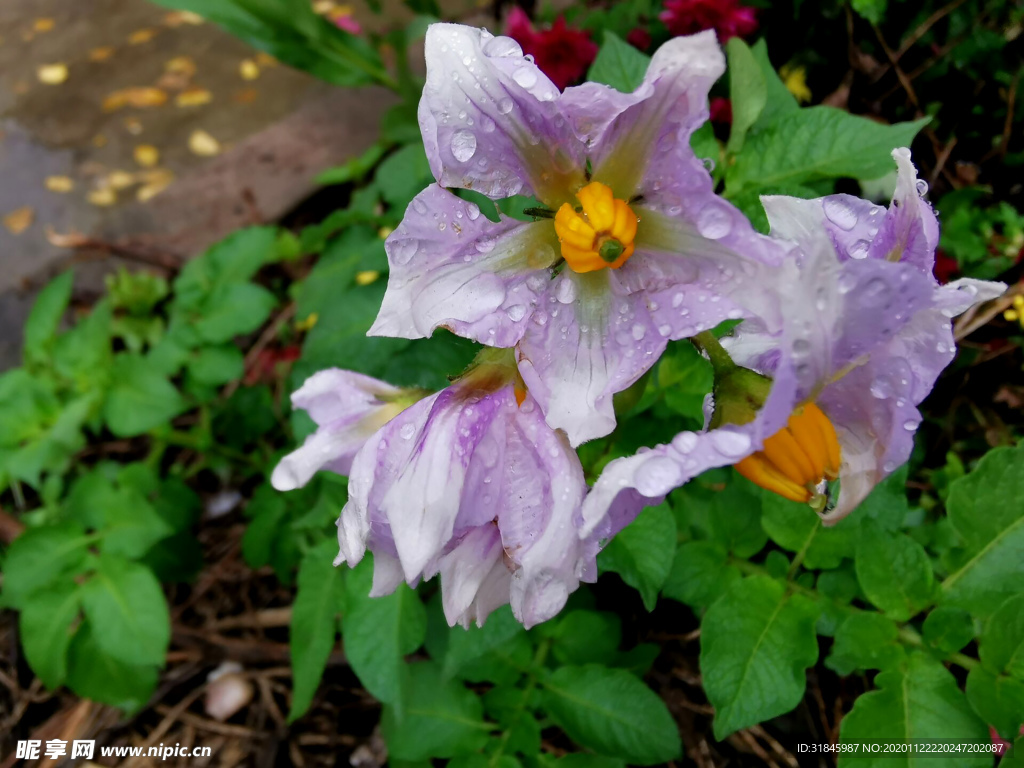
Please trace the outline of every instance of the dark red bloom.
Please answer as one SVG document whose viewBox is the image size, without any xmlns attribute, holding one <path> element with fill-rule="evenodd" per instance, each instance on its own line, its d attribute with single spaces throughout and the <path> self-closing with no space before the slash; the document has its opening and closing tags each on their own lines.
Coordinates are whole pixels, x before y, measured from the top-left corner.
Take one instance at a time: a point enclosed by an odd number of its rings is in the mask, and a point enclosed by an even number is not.
<svg viewBox="0 0 1024 768">
<path fill-rule="evenodd" d="M 715 97 L 710 100 L 710 120 L 714 123 L 721 123 L 731 125 L 733 117 L 732 113 L 731 102 L 728 98 L 720 97 Z"/>
<path fill-rule="evenodd" d="M 959 271 L 959 266 L 956 260 L 946 254 L 941 248 L 936 251 L 935 263 L 933 269 L 933 274 L 940 283 L 944 284 L 955 278 Z"/>
<path fill-rule="evenodd" d="M 640 26 L 630 31 L 626 37 L 627 42 L 636 48 L 642 51 L 646 51 L 652 44 L 652 37 L 648 31 Z"/>
<path fill-rule="evenodd" d="M 738 0 L 666 0 L 663 11 L 659 16 L 674 36 L 687 35 L 714 28 L 722 44 L 732 37 L 744 37 L 754 32 L 758 25 L 755 9 L 740 5 Z"/>
<path fill-rule="evenodd" d="M 524 11 L 515 5 L 507 18 L 505 33 L 521 45 L 525 54 L 532 55 L 537 65 L 560 90 L 582 78 L 597 54 L 598 48 L 585 31 L 567 28 L 564 17 L 559 17 L 549 29 L 535 29 Z"/>
</svg>

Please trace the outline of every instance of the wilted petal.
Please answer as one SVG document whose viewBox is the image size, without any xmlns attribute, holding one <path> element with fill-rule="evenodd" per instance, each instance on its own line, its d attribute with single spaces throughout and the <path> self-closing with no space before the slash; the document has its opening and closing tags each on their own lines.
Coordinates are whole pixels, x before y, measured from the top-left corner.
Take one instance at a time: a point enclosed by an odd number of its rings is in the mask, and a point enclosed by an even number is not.
<svg viewBox="0 0 1024 768">
<path fill-rule="evenodd" d="M 508 37 L 495 37 L 484 30 L 455 24 L 432 24 L 427 30 L 425 46 L 427 77 L 418 113 L 427 154 L 434 176 L 442 186 L 472 189 L 496 199 L 518 194 L 535 195 L 551 206 L 561 203 L 568 189 L 582 185 L 585 146 L 576 139 L 562 113 L 558 88 L 524 55 L 518 43 Z"/>
<path fill-rule="evenodd" d="M 292 396 L 293 407 L 307 411 L 319 428 L 309 436 L 301 447 L 284 457 L 275 468 L 271 477 L 273 487 L 281 491 L 293 490 L 305 485 L 318 470 L 325 469 L 344 475 L 348 475 L 353 457 L 369 437 L 403 408 L 391 401 L 402 391 L 386 383 L 358 373 L 337 369 L 328 369 L 314 374 Z"/>
<path fill-rule="evenodd" d="M 608 270 L 579 274 L 566 270 L 551 284 L 545 304 L 538 308 L 518 348 L 519 369 L 532 395 L 540 403 L 551 427 L 566 431 L 572 446 L 608 434 L 615 426 L 612 397 L 632 384 L 657 360 L 667 343 L 653 322 L 641 294 L 628 295 L 615 272 Z"/>
<path fill-rule="evenodd" d="M 502 540 L 496 525 L 488 524 L 470 530 L 453 549 L 440 559 L 440 569 L 442 588 L 442 600 L 445 616 L 450 626 L 460 625 L 468 628 L 472 622 L 481 626 L 492 611 L 509 602 L 509 592 L 511 576 L 503 560 Z"/>
<path fill-rule="evenodd" d="M 396 558 L 378 549 L 373 556 L 373 574 L 371 590 L 369 594 L 370 597 L 378 597 L 391 594 L 405 580 L 400 561 Z"/>
<path fill-rule="evenodd" d="M 550 222 L 524 223 L 505 217 L 497 224 L 486 219 L 475 204 L 463 200 L 434 184 L 415 197 L 399 227 L 389 236 L 386 246 L 391 272 L 383 304 L 369 335 L 409 338 L 428 337 L 437 327 L 445 326 L 457 334 L 491 346 L 511 347 L 521 338 L 539 294 L 548 285 L 547 268 L 557 260 L 558 243 Z"/>
</svg>

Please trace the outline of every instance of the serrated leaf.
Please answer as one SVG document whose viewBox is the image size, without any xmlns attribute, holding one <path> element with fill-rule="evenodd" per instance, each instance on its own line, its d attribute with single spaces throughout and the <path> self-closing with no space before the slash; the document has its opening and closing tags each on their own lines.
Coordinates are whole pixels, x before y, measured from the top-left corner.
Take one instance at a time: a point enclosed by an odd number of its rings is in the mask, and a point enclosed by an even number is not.
<svg viewBox="0 0 1024 768">
<path fill-rule="evenodd" d="M 307 711 L 321 679 L 337 634 L 337 619 L 341 606 L 344 584 L 342 573 L 332 565 L 338 547 L 333 539 L 328 539 L 306 553 L 300 565 L 297 582 L 297 593 L 293 604 L 289 644 L 292 663 L 293 695 L 288 721 L 293 722 Z"/>
<path fill-rule="evenodd" d="M 553 719 L 574 741 L 603 755 L 622 758 L 635 765 L 651 765 L 679 758 L 681 751 L 680 737 L 674 721 L 663 701 L 644 683 L 628 672 L 596 665 L 561 667 L 542 680 L 545 704 Z"/>
<path fill-rule="evenodd" d="M 129 437 L 142 434 L 169 421 L 187 408 L 187 404 L 174 386 L 145 358 L 129 354 L 115 356 L 111 375 L 112 383 L 103 406 L 104 419 L 112 433 L 120 437 Z"/>
<path fill-rule="evenodd" d="M 755 576 L 738 583 L 708 609 L 701 626 L 701 651 L 700 664 L 706 693 L 715 710 L 714 735 L 719 741 L 735 731 L 789 711 L 799 703 L 806 685 L 805 670 L 816 662 L 818 653 L 815 625 L 821 610 L 816 603 L 800 595 L 787 595 L 783 585 L 770 577 Z"/>
<path fill-rule="evenodd" d="M 73 273 L 68 271 L 53 280 L 41 290 L 34 303 L 24 326 L 24 351 L 27 359 L 38 358 L 45 355 L 48 347 L 56 335 L 61 319 L 69 304 L 73 285 Z"/>
<path fill-rule="evenodd" d="M 727 554 L 720 546 L 712 542 L 702 541 L 686 542 L 679 548 L 674 559 L 673 565 L 662 591 L 663 595 L 700 609 L 707 608 L 741 578 L 739 570 L 727 564 Z"/>
<path fill-rule="evenodd" d="M 902 647 L 897 643 L 898 629 L 893 621 L 877 613 L 857 612 L 847 616 L 837 629 L 830 655 L 825 662 L 826 666 L 842 676 L 848 675 L 856 670 L 885 669 L 901 662 L 904 656 Z"/>
<path fill-rule="evenodd" d="M 654 507 L 646 508 L 610 542 L 598 557 L 599 568 L 619 574 L 625 582 L 639 591 L 647 610 L 652 611 L 656 605 L 658 593 L 664 584 L 672 567 L 676 546 L 676 524 L 670 508 L 666 502 Z"/>
<path fill-rule="evenodd" d="M 419 760 L 434 757 L 447 757 L 479 750 L 487 741 L 490 728 L 483 720 L 481 700 L 457 681 L 445 681 L 442 677 L 438 665 L 427 661 L 408 665 L 408 683 L 402 697 L 402 715 L 398 715 L 393 705 L 385 705 L 380 727 L 388 745 L 390 758 L 400 760 Z"/>
<path fill-rule="evenodd" d="M 446 678 L 456 676 L 472 682 L 513 682 L 521 676 L 521 668 L 529 663 L 532 647 L 525 630 L 512 614 L 510 607 L 506 605 L 491 613 L 482 627 L 471 626 L 465 630 L 452 628 L 443 664 L 443 673 Z"/>
<path fill-rule="evenodd" d="M 351 667 L 366 689 L 380 701 L 398 708 L 401 716 L 403 678 L 408 668 L 403 659 L 424 643 L 427 621 L 426 612 L 416 593 L 403 583 L 392 594 L 379 597 L 370 597 L 370 561 L 366 565 L 350 574 L 348 581 L 347 598 L 348 609 L 342 621 L 344 649 Z"/>
<path fill-rule="evenodd" d="M 650 58 L 624 41 L 613 32 L 607 29 L 604 32 L 603 42 L 587 74 L 588 81 L 605 84 L 623 93 L 631 93 L 641 84 L 650 62 Z"/>
<path fill-rule="evenodd" d="M 924 640 L 930 645 L 947 654 L 957 652 L 974 639 L 974 630 L 973 621 L 969 613 L 962 609 L 945 606 L 941 606 L 929 612 L 923 624 L 922 633 Z"/>
<path fill-rule="evenodd" d="M 621 639 L 621 623 L 617 615 L 612 613 L 584 610 L 576 610 L 566 613 L 557 620 L 557 624 L 552 634 L 552 651 L 555 658 L 563 664 L 576 665 L 591 663 L 609 664 L 616 656 Z"/>
<path fill-rule="evenodd" d="M 726 151 L 735 154 L 742 149 L 748 130 L 754 125 L 765 108 L 767 101 L 767 88 L 766 79 L 760 65 L 745 42 L 740 37 L 732 37 L 726 44 L 729 79 L 729 90 L 733 118 Z"/>
<path fill-rule="evenodd" d="M 868 741 L 907 742 L 916 739 L 973 742 L 987 742 L 989 738 L 985 725 L 972 711 L 952 674 L 937 661 L 923 653 L 918 652 L 910 655 L 900 667 L 879 673 L 875 679 L 876 690 L 861 695 L 841 722 L 840 741 L 846 744 Z M 918 757 L 911 753 L 867 755 L 862 752 L 856 755 L 840 756 L 840 767 L 875 768 L 908 768 L 919 765 Z M 986 755 L 946 754 L 929 754 L 928 765 L 933 768 L 971 768 L 991 765 L 991 757 Z"/>
<path fill-rule="evenodd" d="M 52 690 L 62 684 L 66 676 L 68 650 L 72 637 L 72 625 L 79 613 L 80 597 L 78 585 L 72 582 L 65 582 L 38 593 L 26 603 L 19 617 L 19 630 L 23 649 L 27 660 L 33 671 L 46 687 Z"/>
<path fill-rule="evenodd" d="M 902 621 L 908 620 L 932 602 L 933 590 L 933 577 L 931 564 L 922 546 L 908 536 L 872 530 L 863 534 L 857 548 L 855 563 L 858 580 L 864 593 L 871 602 L 893 618 Z"/>
<path fill-rule="evenodd" d="M 106 653 L 97 641 L 97 635 L 107 629 L 96 631 L 87 621 L 75 634 L 69 650 L 67 684 L 79 697 L 110 705 L 130 713 L 141 709 L 155 689 L 158 679 L 158 668 L 154 665 L 130 665 Z"/>
<path fill-rule="evenodd" d="M 979 643 L 979 654 L 984 665 L 993 671 L 1010 675 L 1024 681 L 1024 592 L 1004 602 L 987 621 Z"/>
<path fill-rule="evenodd" d="M 81 589 L 82 608 L 92 627 L 103 628 L 94 637 L 96 644 L 113 659 L 127 665 L 163 665 L 170 637 L 170 622 L 167 604 L 159 583 L 147 567 L 113 556 L 104 556 L 99 559 L 97 569 Z"/>
<path fill-rule="evenodd" d="M 1009 597 L 1017 594 L 1024 579 L 1024 558 L 1020 554 L 1024 549 L 1024 441 L 1015 448 L 999 448 L 991 450 L 983 457 L 974 471 L 952 483 L 947 504 L 949 518 L 964 542 L 954 558 L 954 567 L 942 583 L 942 603 L 964 608 L 977 617 L 984 618 L 991 614 Z"/>
<path fill-rule="evenodd" d="M 891 151 L 895 148 L 909 145 L 919 130 L 927 123 L 928 119 L 888 126 L 826 106 L 816 106 L 780 115 L 771 127 L 750 135 L 736 161 L 726 172 L 727 193 L 731 198 L 745 188 L 766 188 L 799 185 L 822 180 L 846 177 L 870 180 L 884 175 L 892 169 Z"/>
<path fill-rule="evenodd" d="M 995 673 L 982 667 L 976 667 L 968 674 L 965 691 L 968 701 L 973 709 L 984 722 L 990 725 L 1004 738 L 1012 738 L 1019 733 L 1024 721 L 1024 681 Z"/>
<path fill-rule="evenodd" d="M 95 537 L 86 534 L 83 528 L 76 523 L 64 522 L 48 526 L 28 529 L 13 541 L 4 561 L 3 601 L 4 605 L 22 610 L 36 593 L 62 581 L 68 581 L 86 568 L 89 546 L 95 542 Z"/>
</svg>

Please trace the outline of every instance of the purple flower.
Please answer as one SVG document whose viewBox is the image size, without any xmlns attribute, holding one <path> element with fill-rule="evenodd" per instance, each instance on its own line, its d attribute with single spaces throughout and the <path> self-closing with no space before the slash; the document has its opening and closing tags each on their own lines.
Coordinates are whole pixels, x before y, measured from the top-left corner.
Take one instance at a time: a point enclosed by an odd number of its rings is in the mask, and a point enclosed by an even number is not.
<svg viewBox="0 0 1024 768">
<path fill-rule="evenodd" d="M 492 347 L 516 347 L 520 371 L 552 427 L 564 429 L 573 445 L 609 433 L 615 426 L 611 395 L 630 386 L 656 361 L 670 339 L 686 338 L 726 319 L 757 315 L 778 322 L 774 299 L 761 288 L 763 265 L 780 263 L 785 248 L 754 231 L 741 212 L 714 194 L 710 174 L 688 145 L 691 132 L 708 118 L 707 93 L 725 66 L 713 32 L 670 41 L 655 54 L 642 85 L 629 95 L 592 82 L 560 92 L 512 40 L 460 25 L 438 24 L 429 27 L 426 40 L 427 80 L 418 112 L 429 163 L 438 182 L 416 197 L 386 245 L 391 270 L 387 294 L 371 334 L 418 339 L 441 326 Z M 536 221 L 524 222 L 503 216 L 496 224 L 446 188 L 471 189 L 497 199 L 519 194 L 539 198 Z"/>
<path fill-rule="evenodd" d="M 762 198 L 774 236 L 797 244 L 774 282 L 784 301 L 783 331 L 775 334 L 752 320 L 741 325 L 735 338 L 726 340 L 732 361 L 711 358 L 726 386 L 716 381 L 715 419 L 721 426 L 702 433 L 681 433 L 671 443 L 609 464 L 584 504 L 582 535 L 603 538 L 613 535 L 641 510 L 705 469 L 733 464 L 749 479 L 786 497 L 810 503 L 827 523 L 834 523 L 852 511 L 878 483 L 909 458 L 921 416 L 917 408 L 956 353 L 950 319 L 976 303 L 999 296 L 1005 285 L 964 279 L 941 287 L 931 275 L 939 227 L 930 206 L 923 200 L 908 149 L 893 152 L 899 171 L 896 193 L 889 210 L 844 194 L 809 200 L 777 196 Z M 742 412 L 743 394 L 758 400 L 759 382 L 770 383 L 749 369 L 772 379 L 762 408 L 746 417 L 728 415 Z M 830 499 L 828 482 L 839 479 L 839 500 Z"/>
<path fill-rule="evenodd" d="M 314 374 L 291 396 L 293 407 L 307 411 L 319 428 L 306 439 L 303 445 L 282 459 L 272 473 L 271 483 L 278 491 L 289 491 L 304 486 L 318 470 L 325 469 L 343 475 L 348 474 L 354 456 L 366 441 L 381 427 L 425 393 L 415 390 L 404 390 L 358 373 L 337 369 L 327 369 Z"/>
<path fill-rule="evenodd" d="M 510 352 L 502 363 L 483 362 L 448 388 L 411 406 L 372 437 L 354 458 L 349 480 L 349 499 L 339 519 L 340 562 L 357 565 L 368 547 L 374 554 L 373 596 L 390 593 L 403 580 L 413 585 L 440 572 L 444 612 L 450 624 L 482 623 L 493 609 L 510 602 L 515 616 L 529 628 L 555 615 L 582 578 L 596 577 L 593 549 L 588 556 L 576 532 L 586 487 L 581 464 L 562 433 L 550 429 L 536 403 L 521 387 Z"/>
</svg>

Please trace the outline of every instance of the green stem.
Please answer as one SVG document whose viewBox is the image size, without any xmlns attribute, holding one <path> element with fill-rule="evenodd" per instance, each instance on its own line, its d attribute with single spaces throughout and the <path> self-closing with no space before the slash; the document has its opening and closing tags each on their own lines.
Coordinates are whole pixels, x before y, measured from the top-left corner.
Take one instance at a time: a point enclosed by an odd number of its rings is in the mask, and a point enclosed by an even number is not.
<svg viewBox="0 0 1024 768">
<path fill-rule="evenodd" d="M 924 641 L 921 635 L 910 626 L 902 626 L 899 631 L 899 638 L 905 645 L 909 645 L 915 647 L 924 647 Z M 958 652 L 949 654 L 944 658 L 948 661 L 965 669 L 970 670 L 980 665 L 980 661 L 964 654 Z"/>
<path fill-rule="evenodd" d="M 693 343 L 707 354 L 712 365 L 717 378 L 724 376 L 737 367 L 728 353 L 711 331 L 702 331 L 690 339 Z"/>
</svg>

